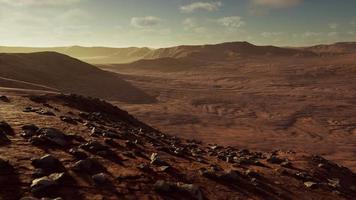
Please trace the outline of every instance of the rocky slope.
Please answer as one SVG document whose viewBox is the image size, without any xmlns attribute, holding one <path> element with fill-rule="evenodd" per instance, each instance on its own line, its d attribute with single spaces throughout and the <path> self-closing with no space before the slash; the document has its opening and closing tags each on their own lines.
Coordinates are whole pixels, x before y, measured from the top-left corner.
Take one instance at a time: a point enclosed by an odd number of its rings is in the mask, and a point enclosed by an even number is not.
<svg viewBox="0 0 356 200">
<path fill-rule="evenodd" d="M 77 93 L 92 96 L 113 100 L 134 103 L 150 103 L 155 101 L 155 99 L 127 82 L 121 79 L 115 74 L 101 70 L 96 67 L 68 56 L 53 52 L 38 52 L 40 53 L 20 54 L 0 54 L 0 82 L 2 87 L 13 87 L 29 89 L 36 89 Z"/>
<path fill-rule="evenodd" d="M 346 168 L 333 163 L 318 156 L 290 151 L 257 152 L 231 147 L 225 147 L 214 144 L 204 144 L 198 141 L 181 139 L 164 134 L 137 120 L 126 112 L 105 102 L 96 99 L 73 95 L 59 95 L 51 94 L 30 96 L 7 92 L 1 99 L 0 112 L 1 119 L 0 128 L 0 199 L 35 199 L 43 197 L 61 199 L 334 199 L 351 199 L 356 196 L 356 175 Z"/>
</svg>

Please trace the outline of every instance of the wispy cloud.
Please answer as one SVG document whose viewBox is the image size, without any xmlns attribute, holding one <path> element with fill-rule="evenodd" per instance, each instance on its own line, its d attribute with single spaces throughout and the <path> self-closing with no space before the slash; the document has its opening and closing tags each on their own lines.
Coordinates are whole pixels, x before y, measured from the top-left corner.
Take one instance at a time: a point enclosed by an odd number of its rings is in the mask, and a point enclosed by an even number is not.
<svg viewBox="0 0 356 200">
<path fill-rule="evenodd" d="M 305 38 L 313 37 L 317 37 L 322 35 L 324 33 L 318 32 L 307 31 L 305 32 L 304 32 L 301 36 Z"/>
<path fill-rule="evenodd" d="M 213 11 L 218 10 L 218 8 L 222 6 L 222 2 L 220 1 L 216 1 L 218 2 L 196 2 L 186 5 L 180 7 L 180 10 L 185 13 L 191 13 L 197 10 Z"/>
<path fill-rule="evenodd" d="M 4 4 L 12 6 L 27 6 L 38 5 L 42 6 L 44 5 L 55 6 L 64 5 L 68 5 L 81 2 L 81 1 L 85 1 L 83 0 L 0 0 L 0 4 Z"/>
<path fill-rule="evenodd" d="M 262 34 L 261 32 L 261 36 L 268 38 L 269 37 L 273 37 L 280 36 L 284 34 L 284 32 L 263 32 Z"/>
<path fill-rule="evenodd" d="M 329 32 L 327 35 L 330 37 L 334 37 L 339 35 L 339 33 L 337 32 Z"/>
<path fill-rule="evenodd" d="M 274 9 L 283 8 L 295 6 L 304 1 L 302 0 L 250 0 L 251 4 L 258 7 L 263 7 L 271 9 Z"/>
<path fill-rule="evenodd" d="M 334 29 L 338 28 L 339 24 L 335 23 L 329 23 L 328 25 L 330 29 Z"/>
<path fill-rule="evenodd" d="M 224 17 L 217 20 L 218 24 L 219 24 L 228 28 L 232 28 L 234 29 L 239 28 L 245 25 L 246 24 L 245 21 L 244 22 L 240 16 L 230 16 L 228 17 Z"/>
<path fill-rule="evenodd" d="M 189 31 L 197 33 L 203 33 L 207 31 L 207 29 L 199 23 L 196 19 L 192 18 L 187 18 L 183 20 L 182 24 L 184 28 L 185 31 Z"/>
<path fill-rule="evenodd" d="M 143 17 L 133 17 L 131 20 L 131 25 L 138 28 L 148 28 L 159 25 L 162 20 L 163 19 L 157 18 L 159 17 L 150 16 L 147 16 Z"/>
<path fill-rule="evenodd" d="M 293 7 L 298 5 L 302 3 L 305 0 L 249 0 L 250 4 L 249 12 L 253 15 L 264 15 L 268 13 L 269 13 L 270 10 L 277 9 L 283 9 Z"/>
<path fill-rule="evenodd" d="M 352 26 L 356 26 L 356 20 L 354 20 L 350 22 L 351 27 Z"/>
</svg>

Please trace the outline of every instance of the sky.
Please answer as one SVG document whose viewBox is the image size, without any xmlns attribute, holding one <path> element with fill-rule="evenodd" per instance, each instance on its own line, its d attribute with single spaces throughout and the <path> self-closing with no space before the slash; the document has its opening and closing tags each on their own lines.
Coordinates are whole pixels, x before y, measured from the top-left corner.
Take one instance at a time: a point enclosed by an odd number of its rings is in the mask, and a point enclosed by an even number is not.
<svg viewBox="0 0 356 200">
<path fill-rule="evenodd" d="M 307 46 L 324 43 L 331 43 L 343 41 L 356 41 L 356 0 L 0 0 L 0 46 L 27 46 L 40 47 L 80 45 L 85 46 L 97 46 L 126 47 L 131 46 L 156 48 L 188 44 L 211 44 L 234 41 L 247 41 L 259 45 L 294 46 Z"/>
</svg>

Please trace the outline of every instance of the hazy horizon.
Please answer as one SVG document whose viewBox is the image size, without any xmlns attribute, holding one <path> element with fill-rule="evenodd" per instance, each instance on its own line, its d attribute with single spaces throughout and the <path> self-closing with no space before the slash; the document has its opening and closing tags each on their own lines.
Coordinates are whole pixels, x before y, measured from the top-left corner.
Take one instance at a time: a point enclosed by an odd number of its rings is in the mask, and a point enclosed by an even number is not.
<svg viewBox="0 0 356 200">
<path fill-rule="evenodd" d="M 293 47 L 342 42 L 356 41 L 356 15 L 354 11 L 356 2 L 351 0 L 338 1 L 326 0 L 307 1 L 303 0 L 205 0 L 176 0 L 167 2 L 163 0 L 134 0 L 130 1 L 116 0 L 95 1 L 91 0 L 64 0 L 60 1 L 50 0 L 0 0 L 0 35 L 2 39 L 1 46 L 25 47 L 61 47 L 74 46 L 97 47 L 144 47 L 157 48 L 181 45 L 190 45 L 213 44 L 237 41 L 247 41 L 253 44 L 262 45 L 289 46 Z"/>
</svg>

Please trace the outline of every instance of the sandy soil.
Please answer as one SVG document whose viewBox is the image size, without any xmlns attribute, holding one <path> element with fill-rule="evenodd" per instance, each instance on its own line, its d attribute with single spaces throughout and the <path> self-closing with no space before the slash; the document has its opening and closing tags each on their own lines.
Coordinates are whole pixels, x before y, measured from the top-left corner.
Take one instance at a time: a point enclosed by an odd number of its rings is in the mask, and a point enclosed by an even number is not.
<svg viewBox="0 0 356 200">
<path fill-rule="evenodd" d="M 119 72 L 121 77 L 150 94 L 157 96 L 159 102 L 155 104 L 134 105 L 117 103 L 122 107 L 142 120 L 168 133 L 188 138 L 196 138 L 212 143 L 220 143 L 259 150 L 284 149 L 290 149 L 323 155 L 356 171 L 356 109 L 355 104 L 356 93 L 354 81 L 356 76 L 356 65 L 354 61 L 354 55 L 342 56 L 307 58 L 254 58 L 225 63 L 217 63 L 213 65 L 172 72 L 167 72 L 168 66 L 158 66 L 150 70 L 110 68 L 108 70 Z"/>
</svg>

